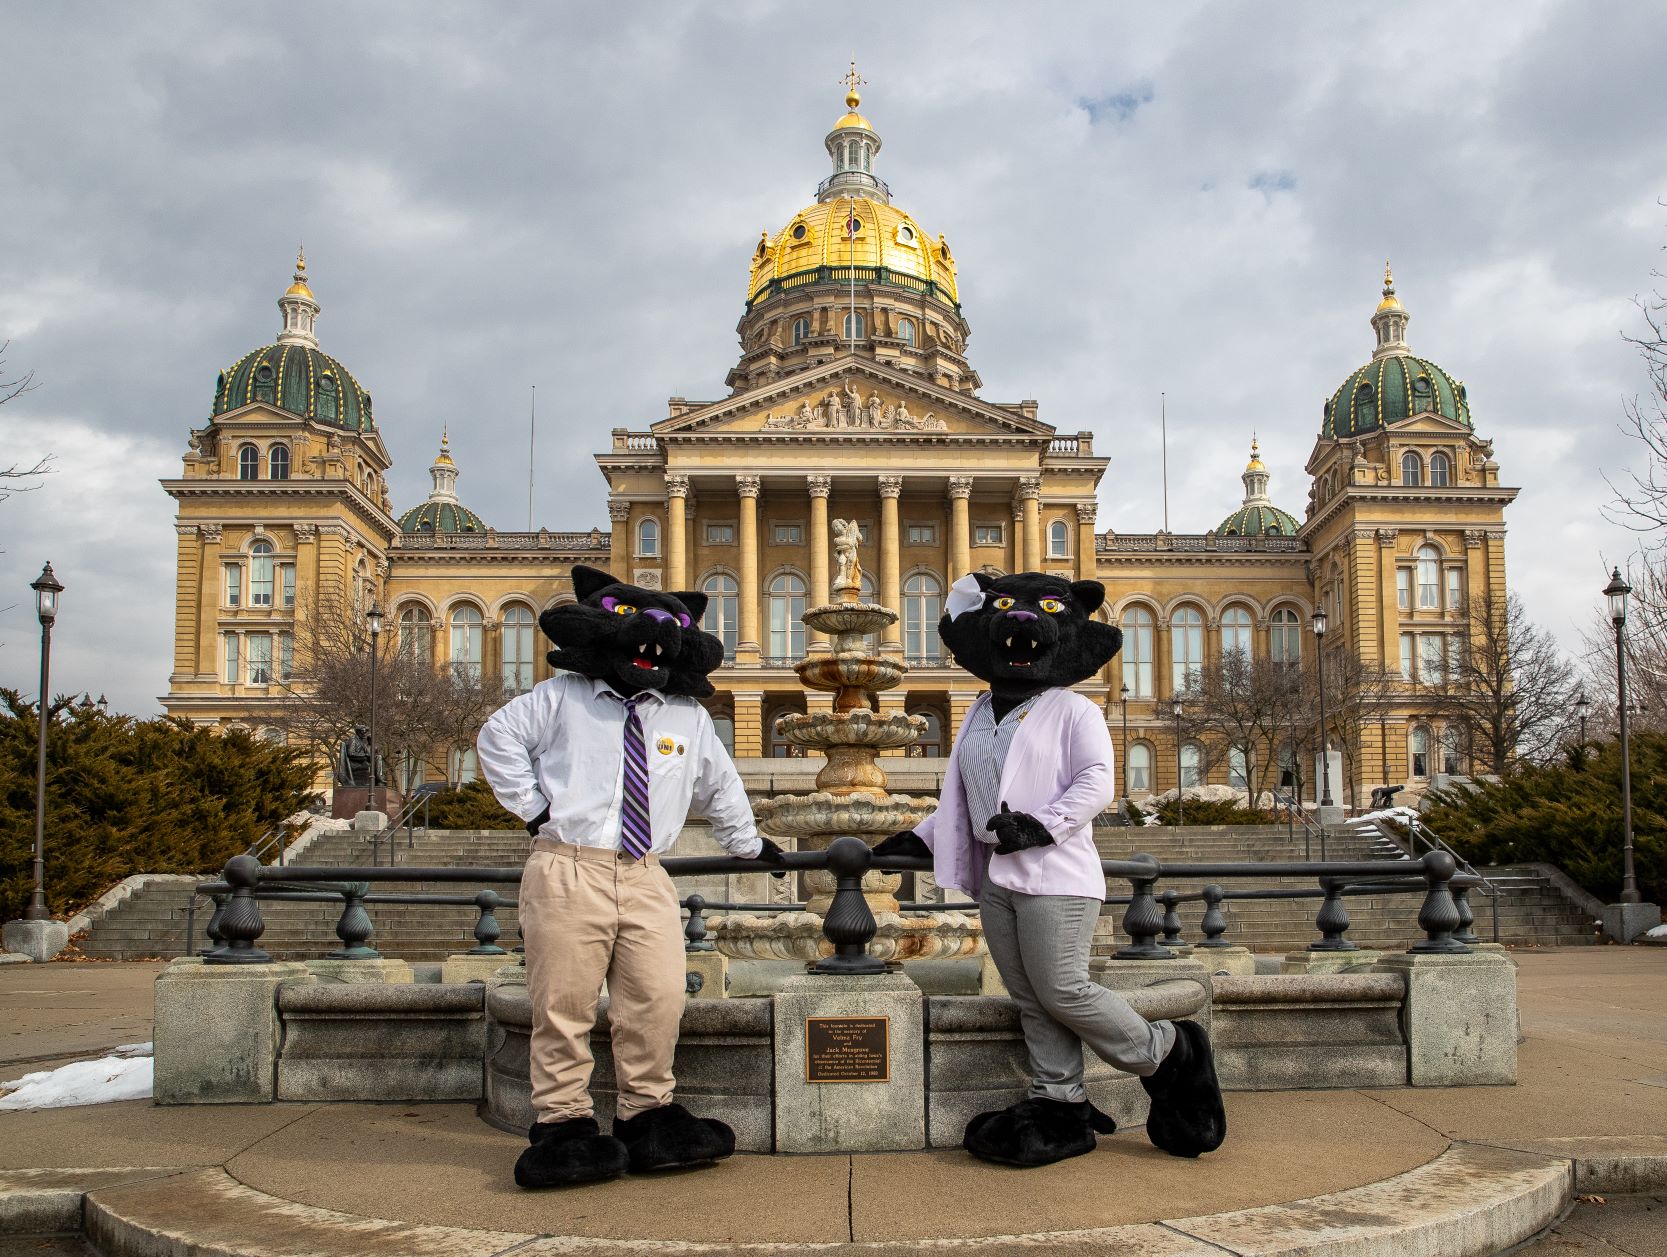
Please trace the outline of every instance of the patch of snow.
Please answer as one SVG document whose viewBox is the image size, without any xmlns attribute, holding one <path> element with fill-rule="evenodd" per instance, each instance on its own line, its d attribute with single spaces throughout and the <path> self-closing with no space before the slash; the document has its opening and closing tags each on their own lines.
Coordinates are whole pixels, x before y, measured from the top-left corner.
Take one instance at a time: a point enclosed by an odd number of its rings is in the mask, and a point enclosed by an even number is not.
<svg viewBox="0 0 1667 1257">
<path fill-rule="evenodd" d="M 1652 928 L 1647 933 L 1648 937 L 1667 939 L 1667 924 L 1663 924 Z"/>
<path fill-rule="evenodd" d="M 54 1069 L 27 1074 L 16 1080 L 0 1084 L 0 1110 L 25 1110 L 76 1106 L 148 1098 L 152 1096 L 154 1064 L 150 1042 L 120 1046 L 109 1056 L 95 1060 L 76 1062 Z"/>
</svg>

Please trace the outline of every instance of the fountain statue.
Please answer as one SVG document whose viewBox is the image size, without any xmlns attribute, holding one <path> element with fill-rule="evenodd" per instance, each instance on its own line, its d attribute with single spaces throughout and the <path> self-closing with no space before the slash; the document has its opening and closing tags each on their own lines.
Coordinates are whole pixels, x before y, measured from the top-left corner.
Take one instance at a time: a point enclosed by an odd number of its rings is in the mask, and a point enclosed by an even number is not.
<svg viewBox="0 0 1667 1257">
<path fill-rule="evenodd" d="M 923 718 L 901 713 L 883 716 L 870 708 L 868 695 L 898 687 L 908 669 L 903 661 L 869 652 L 864 639 L 897 621 L 896 610 L 860 600 L 859 525 L 838 518 L 832 522 L 835 564 L 834 603 L 805 611 L 802 622 L 831 638 L 831 650 L 816 650 L 794 667 L 808 689 L 833 693 L 832 709 L 781 716 L 775 731 L 793 746 L 821 752 L 826 759 L 810 793 L 777 795 L 754 804 L 760 831 L 795 841 L 799 850 L 823 850 L 840 836 L 855 835 L 872 846 L 890 834 L 916 825 L 937 806 L 934 799 L 891 793 L 877 752 L 911 745 L 927 727 Z M 985 952 L 977 916 L 953 911 L 900 914 L 896 897 L 901 875 L 869 872 L 862 887 L 878 927 L 868 953 L 884 961 L 973 957 Z M 814 961 L 833 951 L 820 930 L 836 884 L 826 870 L 804 873 L 809 899 L 806 911 L 765 916 L 736 914 L 714 920 L 711 931 L 718 950 L 731 958 Z"/>
</svg>

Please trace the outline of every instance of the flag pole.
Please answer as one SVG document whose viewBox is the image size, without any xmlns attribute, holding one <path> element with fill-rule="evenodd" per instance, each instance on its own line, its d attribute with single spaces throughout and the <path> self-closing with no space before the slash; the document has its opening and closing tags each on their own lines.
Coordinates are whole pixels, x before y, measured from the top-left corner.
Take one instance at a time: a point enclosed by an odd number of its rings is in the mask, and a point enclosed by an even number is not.
<svg viewBox="0 0 1667 1257">
<path fill-rule="evenodd" d="M 533 507 L 536 425 L 536 384 L 531 387 L 531 397 L 529 431 L 528 518 L 527 529 L 530 533 L 533 529 Z"/>
<path fill-rule="evenodd" d="M 1167 432 L 1166 409 L 1166 394 L 1160 391 L 1160 418 L 1162 438 L 1162 474 L 1163 496 L 1163 526 L 1166 534 L 1169 530 L 1169 501 L 1167 475 Z"/>
</svg>

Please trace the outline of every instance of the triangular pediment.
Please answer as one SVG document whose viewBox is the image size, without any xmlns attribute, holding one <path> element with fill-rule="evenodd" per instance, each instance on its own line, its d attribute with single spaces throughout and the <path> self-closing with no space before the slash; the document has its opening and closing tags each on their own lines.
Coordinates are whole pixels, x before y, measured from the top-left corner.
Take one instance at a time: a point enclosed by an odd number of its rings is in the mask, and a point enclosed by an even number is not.
<svg viewBox="0 0 1667 1257">
<path fill-rule="evenodd" d="M 809 435 L 859 438 L 876 435 L 1052 438 L 1054 428 L 1014 410 L 924 382 L 909 374 L 873 364 L 845 360 L 800 373 L 685 412 L 655 424 L 651 431 L 659 438 L 718 436 L 792 436 Z"/>
<path fill-rule="evenodd" d="M 1435 412 L 1425 412 L 1394 421 L 1387 425 L 1386 430 L 1400 434 L 1411 432 L 1457 433 L 1467 436 L 1473 435 L 1472 430 L 1464 424 Z"/>
</svg>

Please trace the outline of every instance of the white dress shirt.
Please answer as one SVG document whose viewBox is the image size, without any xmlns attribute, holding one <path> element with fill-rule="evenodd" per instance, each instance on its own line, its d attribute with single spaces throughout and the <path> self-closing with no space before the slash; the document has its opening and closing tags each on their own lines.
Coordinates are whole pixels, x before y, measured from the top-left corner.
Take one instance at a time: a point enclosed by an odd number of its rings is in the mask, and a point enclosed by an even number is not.
<svg viewBox="0 0 1667 1257">
<path fill-rule="evenodd" d="M 534 819 L 548 806 L 550 814 L 538 836 L 579 845 L 613 849 L 620 847 L 625 705 L 606 682 L 562 672 L 504 705 L 487 720 L 477 739 L 478 765 L 501 805 L 525 821 Z M 638 695 L 637 715 L 642 725 L 647 758 L 652 852 L 661 855 L 673 845 L 691 812 L 710 821 L 716 838 L 730 854 L 744 858 L 756 855 L 762 847 L 739 775 L 704 708 L 692 698 L 647 690 Z"/>
</svg>

